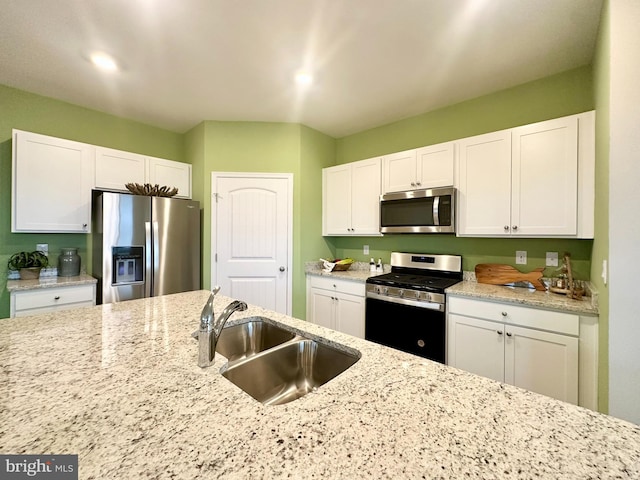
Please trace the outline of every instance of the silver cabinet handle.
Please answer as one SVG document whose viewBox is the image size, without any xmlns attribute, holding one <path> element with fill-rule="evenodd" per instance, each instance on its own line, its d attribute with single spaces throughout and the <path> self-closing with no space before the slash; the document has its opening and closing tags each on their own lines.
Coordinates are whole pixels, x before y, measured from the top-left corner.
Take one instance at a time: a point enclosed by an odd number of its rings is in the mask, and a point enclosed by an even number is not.
<svg viewBox="0 0 640 480">
<path fill-rule="evenodd" d="M 502 313 L 501 311 L 501 315 L 504 317 L 505 317 L 509 314 L 507 312 L 503 311 Z"/>
<path fill-rule="evenodd" d="M 515 225 L 511 228 L 515 231 L 519 230 L 518 229 L 518 226 L 516 225 Z"/>
<path fill-rule="evenodd" d="M 60 296 L 58 295 L 54 297 L 54 300 L 59 300 L 60 298 Z"/>
<path fill-rule="evenodd" d="M 504 228 L 505 231 L 508 231 L 509 230 L 509 226 L 507 225 L 505 225 Z"/>
<path fill-rule="evenodd" d="M 505 334 L 509 337 L 513 336 L 512 335 L 512 333 L 508 332 Z"/>
<path fill-rule="evenodd" d="M 417 186 L 421 186 L 421 182 L 416 182 L 416 184 Z"/>
<path fill-rule="evenodd" d="M 282 265 L 279 269 L 280 272 L 284 272 L 285 271 L 285 267 L 283 266 Z"/>
<path fill-rule="evenodd" d="M 411 186 L 414 187 L 416 186 L 416 183 L 415 182 L 411 182 Z"/>
<path fill-rule="evenodd" d="M 500 335 L 504 334 L 503 333 L 502 331 L 498 330 L 497 329 L 497 334 Z"/>
</svg>

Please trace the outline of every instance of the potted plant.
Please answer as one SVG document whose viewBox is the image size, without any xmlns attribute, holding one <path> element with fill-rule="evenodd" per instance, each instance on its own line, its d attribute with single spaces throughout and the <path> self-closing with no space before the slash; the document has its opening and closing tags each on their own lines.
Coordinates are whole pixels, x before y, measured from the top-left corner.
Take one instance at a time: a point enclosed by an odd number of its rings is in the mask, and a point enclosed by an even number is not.
<svg viewBox="0 0 640 480">
<path fill-rule="evenodd" d="M 40 272 L 41 269 L 47 267 L 49 263 L 48 258 L 42 251 L 35 251 L 31 252 L 19 252 L 12 255 L 7 263 L 9 270 L 18 270 L 20 274 L 20 279 L 35 279 L 39 278 Z"/>
</svg>

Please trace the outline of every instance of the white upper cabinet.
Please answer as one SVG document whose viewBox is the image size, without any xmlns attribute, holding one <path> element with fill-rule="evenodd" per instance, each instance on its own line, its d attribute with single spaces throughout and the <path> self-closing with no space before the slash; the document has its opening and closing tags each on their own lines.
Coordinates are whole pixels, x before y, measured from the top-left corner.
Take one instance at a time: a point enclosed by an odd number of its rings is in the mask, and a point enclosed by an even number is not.
<svg viewBox="0 0 640 480">
<path fill-rule="evenodd" d="M 462 236 L 498 236 L 592 238 L 594 207 L 594 111 L 583 114 L 570 116 L 469 138 L 458 141 L 458 176 L 456 184 L 458 190 L 457 235 Z"/>
<path fill-rule="evenodd" d="M 454 169 L 454 141 L 440 144 L 428 146 L 387 155 L 383 159 L 383 193 L 406 191 L 415 189 L 440 187 L 453 185 Z"/>
<path fill-rule="evenodd" d="M 323 169 L 323 235 L 358 235 L 363 236 L 379 235 L 379 203 L 381 180 L 381 158 L 374 158 Z"/>
<path fill-rule="evenodd" d="M 509 131 L 501 131 L 460 140 L 458 144 L 459 179 L 457 184 L 458 194 L 457 231 L 459 235 L 496 236 L 496 235 L 509 235 L 511 186 L 511 136 Z"/>
<path fill-rule="evenodd" d="M 169 160 L 151 157 L 129 152 L 100 147 L 96 147 L 96 188 L 126 192 L 125 183 L 148 184 L 178 188 L 177 198 L 191 198 L 192 178 L 190 164 Z"/>
<path fill-rule="evenodd" d="M 94 147 L 81 143 L 13 129 L 12 182 L 12 232 L 89 233 L 91 222 L 91 191 L 94 179 Z"/>
<path fill-rule="evenodd" d="M 96 167 L 95 171 L 96 177 L 95 188 L 109 190 L 127 191 L 125 185 L 127 183 L 135 183 L 144 184 L 146 176 L 146 163 L 144 155 L 101 147 L 96 147 Z"/>
<path fill-rule="evenodd" d="M 179 190 L 175 198 L 185 198 L 190 199 L 192 194 L 192 167 L 190 164 L 174 161 L 151 157 L 147 157 L 147 176 L 146 174 L 147 182 L 153 185 L 157 184 L 161 186 L 175 187 Z"/>
<path fill-rule="evenodd" d="M 411 190 L 418 188 L 416 177 L 416 150 L 414 149 L 383 156 L 383 193 L 386 193 Z"/>
</svg>

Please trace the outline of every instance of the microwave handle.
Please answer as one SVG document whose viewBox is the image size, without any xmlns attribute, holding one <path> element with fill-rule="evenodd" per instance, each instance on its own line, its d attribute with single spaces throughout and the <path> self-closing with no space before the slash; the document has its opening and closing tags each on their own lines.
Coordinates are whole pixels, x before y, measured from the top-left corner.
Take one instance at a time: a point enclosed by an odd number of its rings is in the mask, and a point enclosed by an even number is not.
<svg viewBox="0 0 640 480">
<path fill-rule="evenodd" d="M 433 217 L 435 227 L 440 225 L 439 216 L 439 210 L 440 196 L 436 196 L 435 198 L 434 196 L 433 207 Z"/>
</svg>

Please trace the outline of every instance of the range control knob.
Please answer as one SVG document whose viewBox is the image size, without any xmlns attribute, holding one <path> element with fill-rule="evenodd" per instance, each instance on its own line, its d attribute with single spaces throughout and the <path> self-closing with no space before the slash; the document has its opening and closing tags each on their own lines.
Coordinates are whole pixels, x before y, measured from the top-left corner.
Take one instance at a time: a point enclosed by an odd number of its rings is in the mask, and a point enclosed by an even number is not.
<svg viewBox="0 0 640 480">
<path fill-rule="evenodd" d="M 418 291 L 416 291 L 415 294 L 416 299 L 420 299 L 421 293 Z"/>
<path fill-rule="evenodd" d="M 383 287 L 383 294 L 386 294 L 384 295 L 388 294 L 388 287 Z"/>
<path fill-rule="evenodd" d="M 401 297 L 405 296 L 404 295 L 404 290 L 400 289 L 398 292 L 398 295 Z"/>
</svg>

